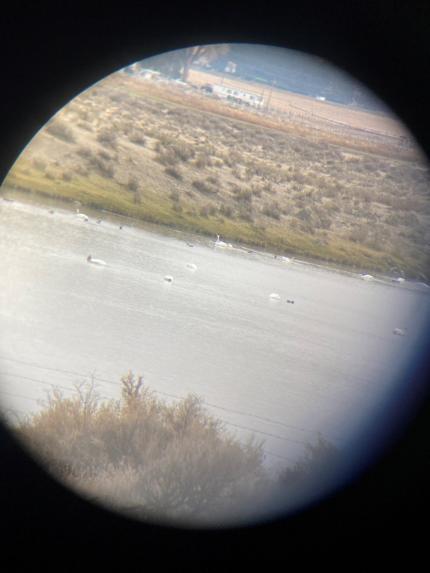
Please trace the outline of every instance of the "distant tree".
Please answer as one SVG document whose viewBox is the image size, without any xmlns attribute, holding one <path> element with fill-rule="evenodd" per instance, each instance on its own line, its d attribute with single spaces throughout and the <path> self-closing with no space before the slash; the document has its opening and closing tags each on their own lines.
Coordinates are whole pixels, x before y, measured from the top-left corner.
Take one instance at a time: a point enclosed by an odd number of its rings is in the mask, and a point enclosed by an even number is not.
<svg viewBox="0 0 430 573">
<path fill-rule="evenodd" d="M 228 52 L 230 48 L 227 44 L 214 44 L 216 45 L 195 46 L 157 56 L 146 61 L 144 65 L 149 65 L 172 78 L 179 79 L 185 82 L 188 80 L 189 71 L 192 64 L 198 61 L 204 61 L 208 63 L 212 62 Z"/>
</svg>

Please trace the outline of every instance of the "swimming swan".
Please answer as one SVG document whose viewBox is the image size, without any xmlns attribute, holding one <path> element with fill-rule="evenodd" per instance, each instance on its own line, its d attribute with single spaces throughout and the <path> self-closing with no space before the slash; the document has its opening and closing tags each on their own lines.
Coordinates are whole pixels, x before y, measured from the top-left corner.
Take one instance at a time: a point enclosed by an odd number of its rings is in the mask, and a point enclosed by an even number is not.
<svg viewBox="0 0 430 573">
<path fill-rule="evenodd" d="M 367 274 L 362 274 L 360 275 L 363 280 L 370 281 L 374 279 L 375 278 L 371 275 Z"/>
<path fill-rule="evenodd" d="M 105 266 L 106 264 L 106 262 L 100 259 L 95 259 L 90 255 L 88 255 L 87 260 L 89 263 L 101 266 Z"/>
<path fill-rule="evenodd" d="M 393 334 L 401 336 L 404 336 L 406 333 L 406 329 L 396 328 L 393 330 Z"/>
<path fill-rule="evenodd" d="M 405 280 L 403 277 L 395 277 L 397 278 L 392 278 L 392 282 L 402 283 L 406 281 Z"/>
<path fill-rule="evenodd" d="M 269 296 L 270 299 L 273 300 L 280 300 L 281 298 L 279 294 L 275 293 L 271 293 Z"/>
<path fill-rule="evenodd" d="M 217 239 L 214 244 L 215 244 L 216 247 L 228 248 L 232 248 L 232 244 L 230 243 L 225 243 L 225 242 L 220 240 L 220 236 L 218 235 L 217 234 Z"/>
<path fill-rule="evenodd" d="M 187 269 L 194 271 L 197 270 L 197 265 L 196 265 L 193 263 L 187 263 L 186 265 Z"/>
<path fill-rule="evenodd" d="M 79 212 L 79 208 L 77 208 L 76 211 L 76 216 L 86 222 L 88 221 L 88 216 L 84 214 Z"/>
<path fill-rule="evenodd" d="M 169 283 L 173 282 L 173 277 L 169 275 L 167 275 L 164 277 L 164 281 L 169 282 Z"/>
</svg>

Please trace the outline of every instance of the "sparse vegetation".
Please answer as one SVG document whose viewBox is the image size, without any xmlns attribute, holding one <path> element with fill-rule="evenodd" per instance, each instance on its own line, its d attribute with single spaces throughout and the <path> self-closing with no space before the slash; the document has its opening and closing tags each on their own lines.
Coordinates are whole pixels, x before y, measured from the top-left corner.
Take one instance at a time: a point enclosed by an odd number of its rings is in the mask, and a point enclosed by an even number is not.
<svg viewBox="0 0 430 573">
<path fill-rule="evenodd" d="M 57 119 L 47 125 L 45 129 L 49 133 L 55 137 L 67 143 L 75 143 L 76 139 L 74 134 L 71 128 L 63 121 Z"/>
<path fill-rule="evenodd" d="M 205 521 L 254 514 L 259 503 L 282 491 L 283 496 L 298 495 L 300 481 L 318 481 L 327 461 L 336 462 L 337 450 L 321 438 L 315 445 L 309 444 L 306 456 L 294 466 L 272 476 L 264 465 L 263 442 L 258 442 L 252 437 L 245 442 L 240 441 L 226 429 L 224 424 L 207 412 L 200 397 L 189 395 L 173 403 L 163 401 L 145 385 L 142 377 L 130 372 L 121 379 L 121 400 L 102 400 L 93 382 L 77 384 L 73 395 L 67 397 L 58 389 L 51 390 L 41 410 L 29 416 L 15 427 L 18 437 L 39 458 L 51 473 L 89 498 L 141 518 Z"/>
<path fill-rule="evenodd" d="M 75 194 L 83 204 L 104 206 L 103 199 L 120 212 L 149 221 L 210 235 L 220 232 L 230 240 L 369 271 L 390 271 L 394 264 L 413 277 L 428 275 L 430 231 L 429 171 L 417 153 L 397 151 L 383 145 L 366 147 L 348 134 L 340 138 L 320 130 L 315 138 L 302 126 L 230 108 L 221 103 L 191 96 L 178 98 L 168 86 L 145 85 L 120 75 L 113 75 L 95 89 L 77 98 L 70 105 L 73 113 L 61 112 L 35 139 L 16 163 L 4 184 L 69 200 Z M 126 184 L 130 177 L 139 181 L 139 193 L 122 195 L 124 190 L 134 191 Z M 180 194 L 181 206 L 172 211 L 170 194 L 173 190 Z M 45 143 L 47 134 L 56 138 L 55 148 Z M 88 123 L 93 131 L 85 130 L 82 122 Z"/>
</svg>

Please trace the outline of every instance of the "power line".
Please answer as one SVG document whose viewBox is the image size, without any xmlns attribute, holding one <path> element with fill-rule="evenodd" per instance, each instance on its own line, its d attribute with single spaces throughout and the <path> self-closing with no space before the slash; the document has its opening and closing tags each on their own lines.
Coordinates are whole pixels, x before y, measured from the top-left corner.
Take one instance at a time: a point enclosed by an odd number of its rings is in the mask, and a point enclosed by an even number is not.
<svg viewBox="0 0 430 573">
<path fill-rule="evenodd" d="M 246 426 L 241 425 L 231 422 L 224 420 L 222 420 L 225 424 L 236 428 L 278 439 L 288 442 L 296 443 L 302 445 L 306 445 L 306 442 L 267 432 Z M 37 401 L 40 400 L 37 398 L 31 397 L 16 393 L 9 392 L 4 390 L 0 389 L 0 392 L 15 397 Z M 35 382 L 40 383 L 46 384 L 50 384 L 49 382 L 25 376 L 16 374 L 9 374 L 9 375 L 18 377 Z M 75 389 L 63 386 L 57 386 L 62 388 L 73 392 L 77 392 L 77 389 Z M 170 395 L 178 399 L 183 399 L 183 397 Z M 107 399 L 112 399 L 111 397 L 101 396 Z"/>
<path fill-rule="evenodd" d="M 313 431 L 266 417 L 242 411 L 229 408 L 208 402 L 203 400 L 203 403 L 208 406 L 214 408 L 224 411 L 260 420 L 268 423 L 303 432 L 316 433 Z M 87 375 L 79 372 L 44 366 L 31 362 L 10 358 L 0 357 L 0 359 L 6 360 L 46 370 L 63 373 L 63 374 L 80 376 L 82 378 L 86 378 L 90 377 L 94 380 L 105 382 L 118 387 L 120 383 L 91 374 Z M 154 389 L 155 393 L 179 400 L 184 399 L 184 396 L 169 393 Z M 50 384 L 49 382 L 45 381 L 36 380 L 28 377 L 27 379 L 45 384 Z M 55 386 L 69 390 L 70 388 L 55 384 Z M 18 376 L 20 375 L 8 374 L 14 376 Z M 23 378 L 27 377 L 21 376 Z"/>
</svg>

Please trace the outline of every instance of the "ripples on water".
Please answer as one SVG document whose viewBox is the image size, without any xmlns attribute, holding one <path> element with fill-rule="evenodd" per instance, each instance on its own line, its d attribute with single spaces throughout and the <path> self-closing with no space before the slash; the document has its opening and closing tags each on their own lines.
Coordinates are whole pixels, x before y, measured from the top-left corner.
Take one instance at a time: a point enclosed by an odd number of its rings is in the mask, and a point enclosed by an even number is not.
<svg viewBox="0 0 430 573">
<path fill-rule="evenodd" d="M 356 275 L 328 270 L 295 261 L 291 265 L 263 253 L 249 253 L 240 249 L 215 249 L 210 239 L 199 239 L 191 249 L 183 236 L 164 236 L 126 224 L 122 230 L 114 220 L 97 224 L 94 217 L 86 224 L 61 207 L 52 214 L 45 208 L 18 202 L 1 204 L 0 251 L 3 269 L 0 278 L 0 365 L 2 408 L 24 412 L 35 409 L 50 383 L 69 387 L 84 376 L 96 374 L 103 395 L 119 397 L 119 377 L 129 370 L 144 374 L 146 383 L 155 391 L 180 396 L 193 392 L 203 397 L 213 411 L 244 438 L 252 430 L 265 441 L 268 463 L 283 457 L 293 460 L 302 453 L 305 441 L 313 440 L 318 432 L 339 446 L 358 430 L 373 409 L 393 390 L 429 319 L 429 298 L 426 286 L 407 283 L 395 284 L 382 280 L 364 282 Z M 107 262 L 107 266 L 98 268 L 85 261 L 89 253 Z M 407 337 L 392 335 L 395 327 L 407 329 Z M 281 301 L 268 300 L 271 292 L 280 293 Z M 173 283 L 164 282 L 164 275 L 173 275 Z M 189 262 L 197 266 L 195 272 L 186 267 Z"/>
</svg>

